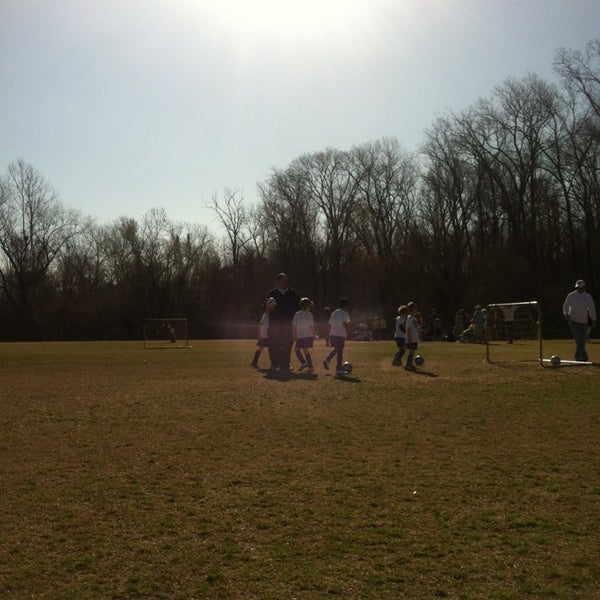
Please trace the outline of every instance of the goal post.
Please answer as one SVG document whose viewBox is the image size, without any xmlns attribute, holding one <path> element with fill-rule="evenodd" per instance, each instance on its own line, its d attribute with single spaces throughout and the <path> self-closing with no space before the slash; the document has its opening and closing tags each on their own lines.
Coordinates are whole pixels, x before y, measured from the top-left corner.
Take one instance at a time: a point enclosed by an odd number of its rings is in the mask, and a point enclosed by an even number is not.
<svg viewBox="0 0 600 600">
<path fill-rule="evenodd" d="M 502 303 L 487 304 L 486 313 L 485 336 L 486 344 L 486 358 L 488 362 L 492 362 L 491 355 L 494 343 L 517 344 L 521 342 L 529 342 L 532 347 L 537 349 L 538 355 L 537 359 L 543 366 L 542 310 L 539 301 L 526 301 L 524 302 Z"/>
<path fill-rule="evenodd" d="M 185 348 L 189 347 L 187 318 L 164 318 L 160 319 L 154 318 L 146 318 L 144 321 L 144 348 Z"/>
</svg>

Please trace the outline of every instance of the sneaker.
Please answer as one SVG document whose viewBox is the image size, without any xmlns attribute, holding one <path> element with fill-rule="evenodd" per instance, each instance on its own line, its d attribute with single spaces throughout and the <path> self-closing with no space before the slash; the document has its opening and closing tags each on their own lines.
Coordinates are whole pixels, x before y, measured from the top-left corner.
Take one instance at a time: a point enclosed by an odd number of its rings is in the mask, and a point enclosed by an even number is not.
<svg viewBox="0 0 600 600">
<path fill-rule="evenodd" d="M 329 370 L 329 363 L 326 359 L 323 361 L 323 365 L 326 370 Z"/>
<path fill-rule="evenodd" d="M 406 365 L 405 368 L 405 370 L 412 371 L 416 371 L 416 367 L 412 365 Z"/>
<path fill-rule="evenodd" d="M 251 363 L 250 367 L 253 368 L 257 369 L 258 368 L 258 364 L 253 362 L 254 363 Z"/>
<path fill-rule="evenodd" d="M 336 375 L 346 375 L 346 372 L 345 371 L 341 369 L 337 369 L 336 371 Z"/>
<path fill-rule="evenodd" d="M 307 363 L 302 363 L 300 367 L 299 366 L 299 371 L 304 371 L 302 370 L 307 369 L 309 368 Z"/>
</svg>

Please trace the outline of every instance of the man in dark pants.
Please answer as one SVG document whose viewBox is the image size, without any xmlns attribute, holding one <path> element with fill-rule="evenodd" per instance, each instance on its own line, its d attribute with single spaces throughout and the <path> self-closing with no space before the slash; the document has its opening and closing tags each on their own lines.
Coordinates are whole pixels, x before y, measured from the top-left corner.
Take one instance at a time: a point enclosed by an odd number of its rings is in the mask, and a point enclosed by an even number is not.
<svg viewBox="0 0 600 600">
<path fill-rule="evenodd" d="M 300 308 L 300 297 L 295 290 L 288 285 L 288 276 L 284 273 L 279 273 L 276 278 L 276 288 L 268 292 L 267 298 L 273 297 L 277 303 L 269 318 L 269 354 L 271 362 L 271 369 L 290 370 L 290 361 L 293 342 L 291 325 L 294 315 Z"/>
</svg>

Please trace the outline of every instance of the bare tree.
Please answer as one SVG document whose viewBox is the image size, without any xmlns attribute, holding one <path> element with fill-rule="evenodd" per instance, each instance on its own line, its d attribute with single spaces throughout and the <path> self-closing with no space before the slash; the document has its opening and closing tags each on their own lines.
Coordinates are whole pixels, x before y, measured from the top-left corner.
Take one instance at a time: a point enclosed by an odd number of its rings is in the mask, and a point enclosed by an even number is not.
<svg viewBox="0 0 600 600">
<path fill-rule="evenodd" d="M 570 269 L 584 269 L 592 278 L 599 273 L 595 258 L 600 250 L 600 138 L 600 39 L 588 42 L 584 52 L 562 49 L 557 52 L 554 68 L 561 77 L 565 93 L 561 99 L 561 109 L 554 120 L 552 144 L 547 153 L 549 164 L 548 174 L 558 185 L 562 193 L 562 209 L 564 216 L 558 223 L 562 225 L 561 236 L 565 241 L 562 245 L 565 249 L 562 261 Z"/>
<path fill-rule="evenodd" d="M 482 186 L 477 185 L 477 169 L 468 155 L 462 152 L 457 137 L 458 126 L 454 118 L 439 117 L 429 130 L 422 152 L 424 158 L 421 193 L 422 230 L 427 237 L 430 277 L 438 296 L 435 300 L 437 306 L 441 306 L 443 297 L 447 298 L 455 308 L 461 305 L 467 281 L 472 281 L 473 256 L 485 248 L 484 243 L 478 247 L 474 238 L 477 223 L 485 223 L 485 210 L 477 210 L 476 203 L 480 202 L 494 213 L 493 204 L 484 202 Z"/>
<path fill-rule="evenodd" d="M 19 319 L 35 327 L 39 311 L 50 299 L 40 294 L 49 271 L 60 254 L 78 232 L 79 218 L 75 212 L 64 209 L 50 185 L 35 168 L 20 159 L 9 165 L 7 173 L 0 178 L 0 283 L 7 298 L 14 308 Z"/>
<path fill-rule="evenodd" d="M 408 291 L 403 287 L 407 279 L 421 281 L 419 270 L 420 262 L 413 259 L 417 254 L 411 251 L 411 236 L 417 230 L 418 214 L 417 192 L 418 170 L 415 157 L 404 151 L 395 138 L 384 138 L 351 149 L 348 155 L 350 171 L 357 184 L 356 203 L 354 208 L 352 225 L 357 239 L 357 251 L 353 259 L 355 279 L 363 281 L 361 303 L 375 314 L 385 313 L 390 319 L 395 316 L 400 296 Z M 415 269 L 413 278 L 411 268 Z"/>
<path fill-rule="evenodd" d="M 600 118 L 600 38 L 588 42 L 584 51 L 565 49 L 559 49 L 556 54 L 554 62 L 555 71 L 562 77 L 568 89 L 575 92 L 585 98 L 596 115 Z"/>
<path fill-rule="evenodd" d="M 108 284 L 107 292 L 116 308 L 111 315 L 137 327 L 141 327 L 141 321 L 147 317 L 184 316 L 191 319 L 194 314 L 197 327 L 199 310 L 207 302 L 208 274 L 217 261 L 213 238 L 206 228 L 171 222 L 163 209 L 154 209 L 145 214 L 140 224 L 132 219 L 122 218 L 106 229 L 104 235 L 107 257 L 105 270 Z"/>
<path fill-rule="evenodd" d="M 323 241 L 322 249 L 319 255 L 319 269 L 322 273 L 324 285 L 335 300 L 342 293 L 350 274 L 348 270 L 349 264 L 357 249 L 355 223 L 357 212 L 360 182 L 354 173 L 348 153 L 333 149 L 328 149 L 322 152 L 302 156 L 291 164 L 302 184 L 302 194 L 319 210 L 319 228 Z"/>
<path fill-rule="evenodd" d="M 263 203 L 261 209 L 262 221 L 269 232 L 270 248 L 274 262 L 278 265 L 278 269 L 293 270 L 295 282 L 314 280 L 314 268 L 318 261 L 320 238 L 318 206 L 307 192 L 307 187 L 305 179 L 306 173 L 294 164 L 284 170 L 274 170 L 267 183 L 259 188 Z M 314 300 L 319 300 L 318 286 L 312 292 Z"/>
<path fill-rule="evenodd" d="M 248 241 L 245 247 L 248 254 L 261 261 L 265 259 L 267 247 L 267 236 L 266 225 L 263 211 L 257 206 L 252 206 L 248 209 L 247 218 L 247 225 Z"/>
<path fill-rule="evenodd" d="M 83 222 L 78 235 L 69 242 L 59 256 L 52 274 L 53 284 L 56 291 L 56 333 L 70 339 L 77 338 L 91 339 L 103 333 L 97 327 L 104 303 L 106 250 L 104 246 L 103 230 L 90 220 Z"/>
<path fill-rule="evenodd" d="M 415 199 L 418 177 L 417 166 L 413 156 L 403 151 L 395 138 L 385 138 L 381 140 L 354 148 L 350 153 L 352 169 L 358 185 L 357 199 L 358 203 L 355 224 L 355 229 L 366 251 L 384 260 L 391 258 L 401 262 L 400 249 L 405 247 L 408 235 L 413 227 L 416 208 Z"/>
<path fill-rule="evenodd" d="M 241 253 L 251 238 L 247 230 L 249 222 L 245 202 L 245 197 L 242 191 L 236 189 L 224 188 L 222 201 L 219 200 L 216 193 L 213 196 L 209 208 L 215 212 L 226 234 L 229 245 L 229 251 L 231 259 L 231 263 L 235 266 L 239 263 L 240 259 Z"/>
</svg>

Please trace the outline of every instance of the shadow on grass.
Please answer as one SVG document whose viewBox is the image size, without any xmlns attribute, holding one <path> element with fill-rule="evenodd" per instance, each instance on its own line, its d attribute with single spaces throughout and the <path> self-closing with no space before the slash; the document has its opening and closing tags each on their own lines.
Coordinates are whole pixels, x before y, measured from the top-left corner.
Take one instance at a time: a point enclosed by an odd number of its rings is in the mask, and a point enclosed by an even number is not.
<svg viewBox="0 0 600 600">
<path fill-rule="evenodd" d="M 289 371 L 284 370 L 282 371 L 275 371 L 268 369 L 259 369 L 259 372 L 263 373 L 265 379 L 280 381 L 301 380 L 313 381 L 318 379 L 318 374 L 313 372 L 313 373 Z"/>
<path fill-rule="evenodd" d="M 312 373 L 289 371 L 273 371 L 269 369 L 258 369 L 259 372 L 263 373 L 265 379 L 266 379 L 284 382 L 294 380 L 316 381 L 320 376 L 316 373 Z M 360 378 L 354 376 L 343 374 L 338 374 L 329 372 L 324 374 L 324 375 L 340 381 L 351 383 L 357 383 L 361 382 Z"/>
<path fill-rule="evenodd" d="M 360 378 L 346 374 L 333 374 L 332 376 L 336 379 L 337 379 L 344 382 L 353 383 L 358 383 L 361 381 Z"/>
<path fill-rule="evenodd" d="M 411 373 L 418 376 L 422 376 L 432 378 L 436 378 L 440 376 L 436 373 L 431 372 L 429 371 L 417 370 L 415 371 L 411 371 Z"/>
</svg>

